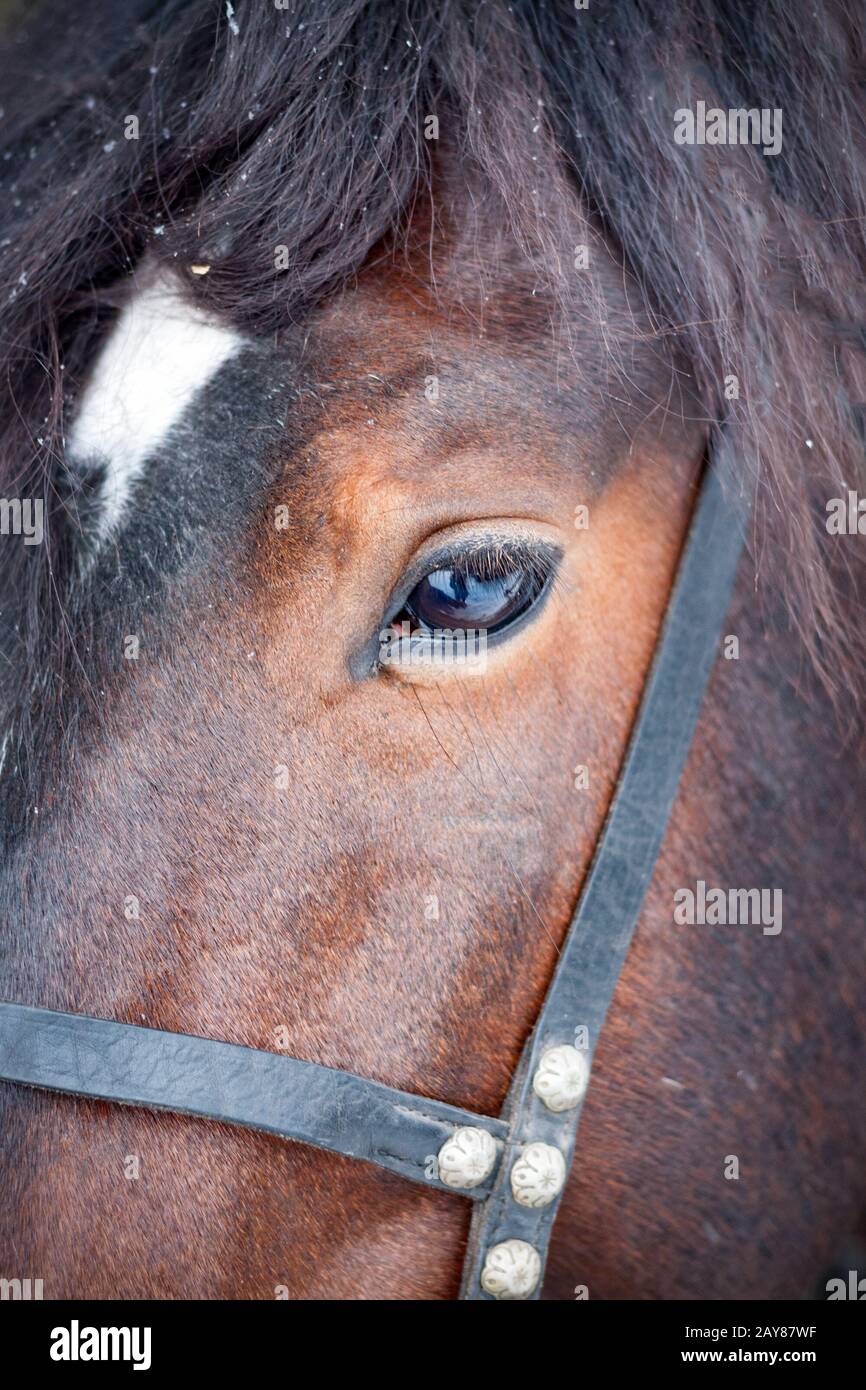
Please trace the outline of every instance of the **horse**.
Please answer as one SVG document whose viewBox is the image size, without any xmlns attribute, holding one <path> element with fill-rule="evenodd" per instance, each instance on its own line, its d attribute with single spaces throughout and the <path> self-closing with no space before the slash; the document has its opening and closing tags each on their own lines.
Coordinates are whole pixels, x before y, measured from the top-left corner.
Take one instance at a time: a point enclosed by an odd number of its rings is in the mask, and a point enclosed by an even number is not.
<svg viewBox="0 0 866 1390">
<path fill-rule="evenodd" d="M 5 23 L 0 261 L 3 537 L 0 999 L 282 1053 L 495 1117 L 540 1008 L 610 806 L 704 473 L 723 435 L 753 501 L 732 600 L 669 826 L 602 1037 L 550 1252 L 546 1299 L 823 1298 L 821 1274 L 864 1233 L 864 844 L 862 539 L 825 523 L 835 499 L 862 494 L 864 131 L 858 96 L 864 37 L 855 5 L 697 0 L 692 4 L 381 0 L 70 0 L 61 19 L 39 4 Z M 43 1279 L 47 1298 L 439 1300 L 456 1296 L 471 1203 L 339 1155 L 231 1125 L 1 1083 L 0 1274 Z M 690 141 L 682 112 L 781 113 L 782 124 L 726 121 L 736 138 Z M 483 631 L 478 661 L 419 657 L 419 632 Z M 19 499 L 44 508 L 44 536 L 14 523 Z"/>
</svg>

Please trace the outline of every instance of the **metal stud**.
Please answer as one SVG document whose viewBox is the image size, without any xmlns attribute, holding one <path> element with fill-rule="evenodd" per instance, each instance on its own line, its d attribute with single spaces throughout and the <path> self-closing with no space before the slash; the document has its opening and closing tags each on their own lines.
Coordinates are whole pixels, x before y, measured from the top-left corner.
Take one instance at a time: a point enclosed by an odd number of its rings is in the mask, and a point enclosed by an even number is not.
<svg viewBox="0 0 866 1390">
<path fill-rule="evenodd" d="M 512 1193 L 515 1201 L 524 1207 L 541 1208 L 550 1204 L 561 1192 L 565 1182 L 566 1172 L 564 1157 L 558 1148 L 542 1142 L 533 1142 L 526 1147 L 512 1168 L 510 1176 Z"/>
<path fill-rule="evenodd" d="M 586 1053 L 566 1044 L 550 1048 L 542 1055 L 533 1079 L 533 1091 L 551 1112 L 558 1113 L 575 1108 L 584 1097 L 589 1077 L 589 1064 Z"/>
<path fill-rule="evenodd" d="M 440 1181 L 452 1187 L 461 1188 L 474 1188 L 484 1181 L 492 1171 L 497 1157 L 497 1148 L 494 1140 L 488 1131 L 475 1127 L 464 1126 L 457 1129 L 441 1148 L 438 1155 L 438 1174 Z"/>
<path fill-rule="evenodd" d="M 541 1259 L 535 1248 L 526 1242 L 518 1239 L 509 1239 L 491 1247 L 487 1252 L 480 1280 L 483 1290 L 499 1301 L 515 1301 L 529 1299 L 538 1286 L 541 1274 Z"/>
</svg>

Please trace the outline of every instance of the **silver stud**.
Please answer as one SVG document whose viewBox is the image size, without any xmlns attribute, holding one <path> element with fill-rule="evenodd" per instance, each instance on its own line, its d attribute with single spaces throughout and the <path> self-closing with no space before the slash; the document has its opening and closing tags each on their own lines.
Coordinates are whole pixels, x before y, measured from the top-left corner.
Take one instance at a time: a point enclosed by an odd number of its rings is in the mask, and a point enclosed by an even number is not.
<svg viewBox="0 0 866 1390">
<path fill-rule="evenodd" d="M 566 1044 L 548 1049 L 542 1056 L 533 1079 L 533 1090 L 549 1110 L 556 1113 L 575 1108 L 584 1097 L 589 1077 L 589 1064 L 586 1053 Z"/>
<path fill-rule="evenodd" d="M 494 1139 L 487 1130 L 475 1127 L 464 1126 L 457 1129 L 441 1148 L 438 1155 L 438 1174 L 440 1181 L 450 1186 L 460 1188 L 474 1188 L 484 1181 L 492 1171 L 496 1161 L 497 1149 Z"/>
<path fill-rule="evenodd" d="M 512 1168 L 510 1178 L 514 1200 L 521 1205 L 530 1208 L 542 1208 L 552 1202 L 561 1192 L 565 1182 L 566 1172 L 564 1157 L 558 1148 L 542 1142 L 533 1142 L 526 1147 Z"/>
<path fill-rule="evenodd" d="M 483 1290 L 498 1300 L 515 1301 L 528 1299 L 538 1286 L 541 1273 L 541 1260 L 537 1251 L 527 1242 L 517 1239 L 510 1239 L 491 1247 L 487 1252 L 480 1280 Z"/>
</svg>

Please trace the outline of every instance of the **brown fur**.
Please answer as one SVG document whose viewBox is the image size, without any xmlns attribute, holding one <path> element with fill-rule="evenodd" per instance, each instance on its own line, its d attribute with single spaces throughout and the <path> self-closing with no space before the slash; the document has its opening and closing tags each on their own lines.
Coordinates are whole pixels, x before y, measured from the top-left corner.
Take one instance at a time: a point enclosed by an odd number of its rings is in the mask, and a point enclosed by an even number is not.
<svg viewBox="0 0 866 1390">
<path fill-rule="evenodd" d="M 76 787 L 71 813 L 52 822 L 35 861 L 22 852 L 27 922 L 38 927 L 41 954 L 13 959 L 12 998 L 271 1048 L 284 1027 L 289 1052 L 493 1114 L 499 1109 L 519 1050 L 536 1015 L 608 803 L 670 589 L 705 443 L 703 427 L 664 410 L 673 378 L 644 324 L 633 325 L 628 374 L 612 397 L 604 330 L 589 317 L 576 322 L 578 373 L 569 373 L 517 270 L 497 286 L 492 304 L 468 306 L 464 269 L 444 261 L 433 298 L 416 266 L 382 265 L 315 317 L 306 349 L 302 429 L 247 537 L 224 535 L 225 568 L 179 578 L 174 603 L 151 615 L 138 664 L 124 663 L 104 692 L 103 729 L 64 777 Z M 551 1259 L 549 1297 L 588 1284 L 591 1297 L 803 1296 L 858 1216 L 866 1142 L 861 1099 L 864 970 L 854 903 L 864 900 L 863 841 L 853 758 L 842 756 L 820 702 L 797 693 L 798 653 L 781 617 L 759 627 L 748 560 L 728 629 L 741 637 L 741 660 L 719 663 L 648 902 L 610 1014 Z M 455 1295 L 469 1206 L 346 1160 L 214 1124 L 19 1091 L 4 1093 L 11 1196 L 0 1213 L 0 1269 L 44 1278 L 47 1297 L 271 1298 L 280 1284 L 295 1298 L 441 1298 Z M 353 660 L 376 629 L 388 594 L 424 538 L 448 525 L 520 517 L 564 546 L 564 579 L 534 624 L 494 657 L 484 679 L 408 685 L 395 676 L 353 677 Z M 777 939 L 752 928 L 673 927 L 672 892 L 696 880 L 784 887 L 786 927 Z M 603 277 L 613 318 L 629 319 L 614 266 Z M 274 531 L 271 507 L 288 503 L 291 529 Z M 740 1155 L 740 1182 L 722 1178 L 725 1154 Z M 440 375 L 440 403 L 424 401 L 424 376 Z M 142 922 L 125 921 L 122 901 L 140 896 Z M 590 504 L 590 530 L 574 529 L 574 507 Z M 574 790 L 574 765 L 590 767 L 590 790 Z M 141 1180 L 124 1179 L 124 1157 L 140 1156 Z M 274 789 L 275 765 L 291 767 L 289 791 Z M 439 896 L 440 921 L 425 920 L 427 895 Z"/>
</svg>

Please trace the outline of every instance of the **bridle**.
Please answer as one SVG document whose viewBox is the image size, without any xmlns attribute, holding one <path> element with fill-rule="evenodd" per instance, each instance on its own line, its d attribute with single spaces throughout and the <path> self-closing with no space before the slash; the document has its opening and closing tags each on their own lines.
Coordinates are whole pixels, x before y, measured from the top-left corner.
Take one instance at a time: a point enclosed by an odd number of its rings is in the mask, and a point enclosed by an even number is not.
<svg viewBox="0 0 866 1390">
<path fill-rule="evenodd" d="M 380 1165 L 420 1184 L 464 1195 L 475 1202 L 461 1288 L 461 1299 L 535 1299 L 540 1293 L 549 1239 L 571 1161 L 593 1055 L 658 856 L 721 633 L 741 552 L 747 505 L 735 476 L 730 440 L 723 433 L 703 481 L 643 696 L 605 824 L 539 1017 L 524 1047 L 499 1119 L 384 1086 L 346 1071 L 239 1045 L 6 1002 L 0 1004 L 0 1080 L 124 1104 L 185 1113 L 253 1128 Z"/>
</svg>

